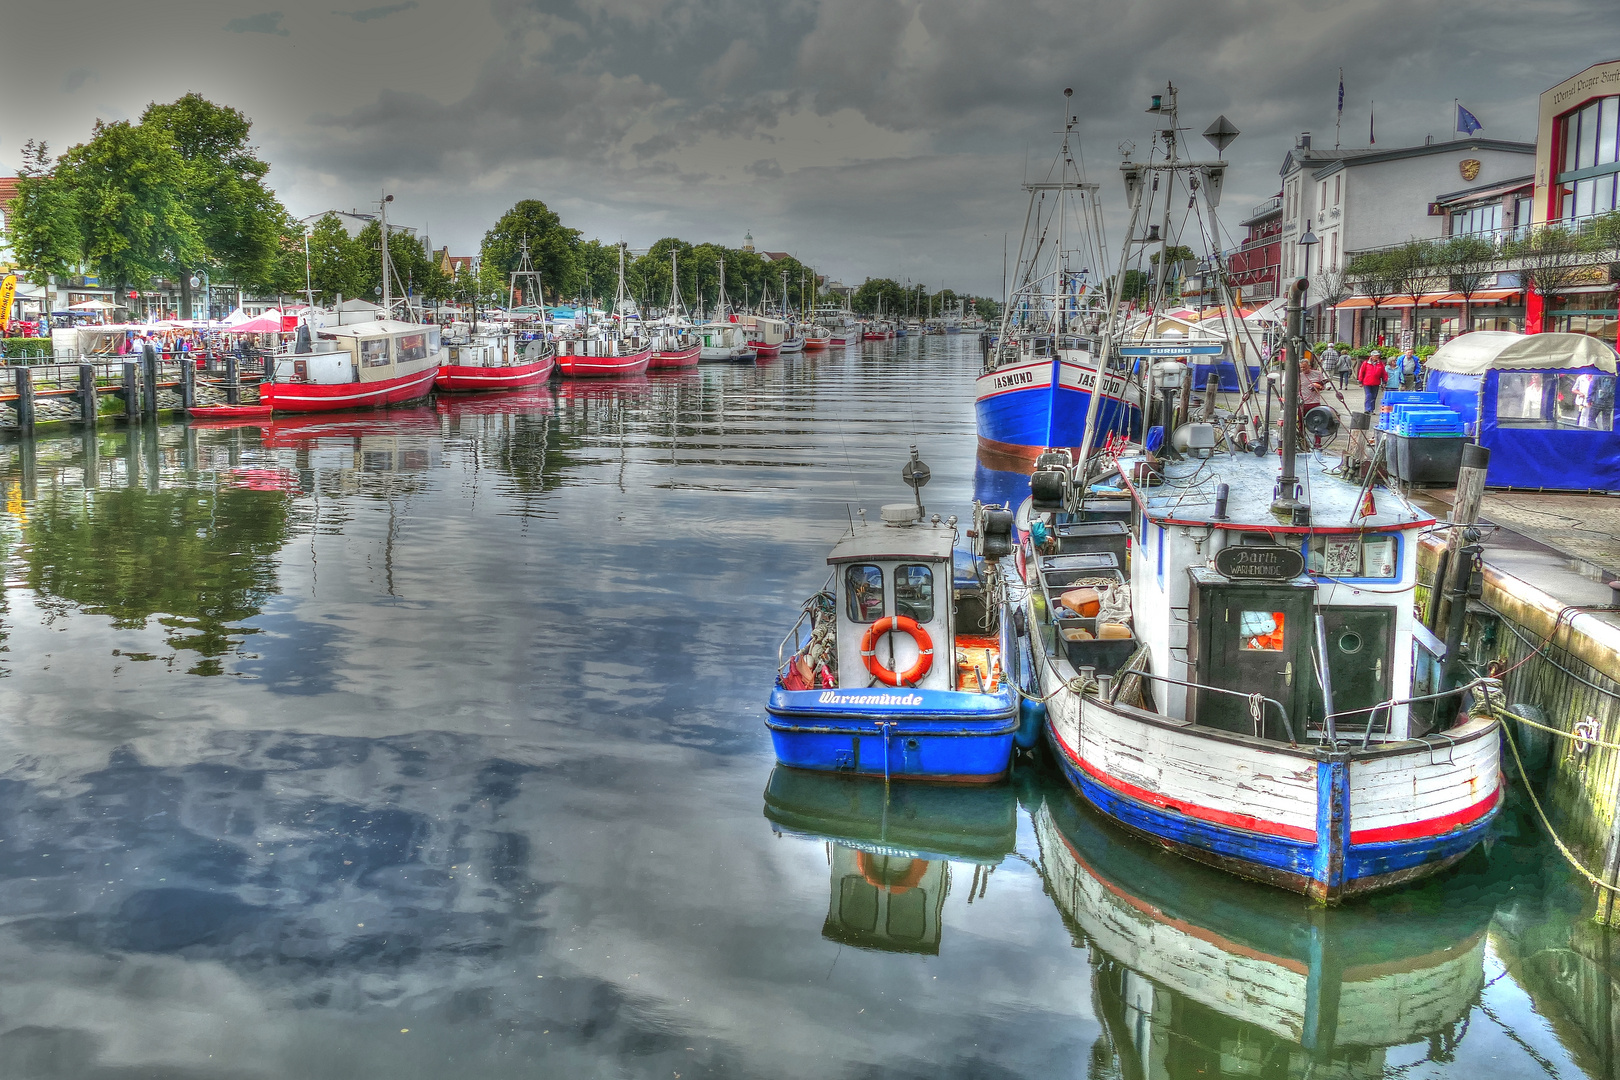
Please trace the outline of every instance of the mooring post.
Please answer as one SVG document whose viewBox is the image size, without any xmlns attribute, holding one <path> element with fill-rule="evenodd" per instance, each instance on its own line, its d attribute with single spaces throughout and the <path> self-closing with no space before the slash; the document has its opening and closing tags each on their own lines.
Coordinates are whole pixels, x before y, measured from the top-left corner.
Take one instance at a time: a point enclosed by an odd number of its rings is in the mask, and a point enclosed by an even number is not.
<svg viewBox="0 0 1620 1080">
<path fill-rule="evenodd" d="M 125 451 L 126 487 L 131 489 L 138 488 L 140 481 L 140 449 L 143 432 L 137 416 L 134 421 L 126 425 Z M 125 366 L 133 369 L 133 364 Z"/>
<path fill-rule="evenodd" d="M 99 487 L 99 457 L 98 432 L 94 426 L 84 426 L 81 431 L 84 485 L 88 490 Z"/>
<path fill-rule="evenodd" d="M 99 402 L 97 388 L 95 367 L 91 364 L 80 364 L 79 369 L 79 392 L 81 408 L 81 422 L 93 428 L 97 424 Z"/>
<path fill-rule="evenodd" d="M 16 391 L 16 415 L 18 431 L 25 436 L 30 436 L 34 433 L 35 421 L 35 404 L 31 370 L 25 366 L 16 366 L 12 368 Z"/>
<path fill-rule="evenodd" d="M 188 412 L 196 406 L 196 364 L 188 354 L 181 354 L 179 358 L 179 364 L 181 376 L 180 385 L 181 407 Z"/>
<path fill-rule="evenodd" d="M 1464 445 L 1451 516 L 1453 527 L 1436 564 L 1434 583 L 1426 613 L 1428 627 L 1438 633 L 1443 626 L 1449 626 L 1451 618 L 1445 581 L 1454 564 L 1467 527 L 1477 523 L 1483 499 L 1490 455 L 1490 449 L 1471 442 Z"/>
<path fill-rule="evenodd" d="M 240 394 L 238 361 L 236 353 L 226 353 L 226 377 L 225 386 L 226 402 L 232 405 L 240 404 Z"/>
<path fill-rule="evenodd" d="M 143 398 L 144 414 L 149 417 L 156 418 L 158 411 L 157 386 L 157 356 L 153 345 L 147 344 L 143 349 L 142 359 L 143 373 Z"/>
<path fill-rule="evenodd" d="M 1209 422 L 1215 418 L 1216 396 L 1219 390 L 1220 382 L 1218 374 L 1212 372 L 1206 381 L 1205 392 L 1200 417 L 1200 421 Z"/>
<path fill-rule="evenodd" d="M 123 367 L 123 393 L 126 422 L 133 423 L 138 422 L 140 413 L 140 401 L 138 367 L 135 362 L 124 362 Z"/>
<path fill-rule="evenodd" d="M 24 500 L 31 503 L 37 498 L 37 451 L 35 439 L 29 434 L 19 440 L 19 453 L 21 468 L 21 493 Z"/>
</svg>

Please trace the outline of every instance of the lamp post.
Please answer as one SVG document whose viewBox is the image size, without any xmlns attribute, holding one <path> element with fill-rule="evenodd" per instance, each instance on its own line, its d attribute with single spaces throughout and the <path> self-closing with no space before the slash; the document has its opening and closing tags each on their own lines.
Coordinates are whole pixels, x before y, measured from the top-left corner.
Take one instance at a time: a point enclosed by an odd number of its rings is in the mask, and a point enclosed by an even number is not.
<svg viewBox="0 0 1620 1080">
<path fill-rule="evenodd" d="M 1308 221 L 1305 231 L 1298 241 L 1298 245 L 1303 251 L 1302 273 L 1298 276 L 1308 281 L 1310 276 L 1309 266 L 1312 250 L 1320 242 L 1311 230 Z M 1310 316 L 1306 315 L 1303 319 L 1308 320 Z"/>
<path fill-rule="evenodd" d="M 208 322 L 212 322 L 211 305 L 211 295 L 210 280 L 206 271 L 201 271 L 190 277 L 190 286 L 194 289 L 201 287 L 203 295 L 204 319 Z M 195 319 L 195 310 L 191 314 Z"/>
</svg>

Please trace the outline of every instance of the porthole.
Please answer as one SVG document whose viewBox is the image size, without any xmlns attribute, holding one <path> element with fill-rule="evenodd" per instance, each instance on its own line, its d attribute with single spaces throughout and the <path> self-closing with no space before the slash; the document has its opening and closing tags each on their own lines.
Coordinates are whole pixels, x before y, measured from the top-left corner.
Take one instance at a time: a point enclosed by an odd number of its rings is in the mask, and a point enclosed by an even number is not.
<svg viewBox="0 0 1620 1080">
<path fill-rule="evenodd" d="M 1348 630 L 1340 636 L 1338 643 L 1341 652 L 1348 654 L 1353 654 L 1359 651 L 1362 645 L 1361 636 Z"/>
</svg>

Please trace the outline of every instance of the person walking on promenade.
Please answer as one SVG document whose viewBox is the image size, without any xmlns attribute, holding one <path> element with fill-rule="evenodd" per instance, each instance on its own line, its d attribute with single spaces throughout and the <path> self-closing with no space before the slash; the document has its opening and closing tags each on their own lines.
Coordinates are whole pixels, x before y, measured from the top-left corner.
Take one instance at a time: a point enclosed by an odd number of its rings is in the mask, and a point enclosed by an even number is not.
<svg viewBox="0 0 1620 1080">
<path fill-rule="evenodd" d="M 1361 364 L 1357 373 L 1357 380 L 1364 390 L 1364 412 L 1371 414 L 1376 410 L 1379 393 L 1386 378 L 1386 372 L 1381 353 L 1374 349 Z"/>
<path fill-rule="evenodd" d="M 1398 361 L 1401 383 L 1402 387 L 1408 387 L 1415 383 L 1417 376 L 1419 364 L 1418 358 L 1412 349 L 1408 349 L 1403 352 Z"/>
<path fill-rule="evenodd" d="M 1330 378 L 1336 375 L 1339 380 L 1339 386 L 1342 391 L 1345 387 L 1348 376 L 1348 358 L 1339 353 L 1334 344 L 1329 343 L 1321 356 L 1323 373 Z"/>
</svg>

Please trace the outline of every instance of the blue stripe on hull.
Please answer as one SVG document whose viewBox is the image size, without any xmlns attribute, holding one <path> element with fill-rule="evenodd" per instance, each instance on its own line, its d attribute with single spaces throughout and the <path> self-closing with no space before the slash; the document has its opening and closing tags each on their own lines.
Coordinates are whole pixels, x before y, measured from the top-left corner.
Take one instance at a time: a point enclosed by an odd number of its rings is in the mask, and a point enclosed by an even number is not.
<svg viewBox="0 0 1620 1080">
<path fill-rule="evenodd" d="M 1249 864 L 1256 879 L 1272 880 L 1278 871 L 1312 882 L 1336 896 L 1377 889 L 1379 880 L 1398 874 L 1400 881 L 1423 876 L 1422 866 L 1431 865 L 1437 870 L 1465 855 L 1483 839 L 1499 811 L 1500 805 L 1479 821 L 1462 829 L 1432 837 L 1375 844 L 1347 845 L 1339 873 L 1326 856 L 1328 846 L 1279 838 L 1204 822 L 1124 796 L 1095 781 L 1067 757 L 1048 731 L 1049 744 L 1072 787 L 1102 813 L 1140 832 L 1172 844 L 1208 852 L 1230 863 Z M 1339 790 L 1345 826 L 1348 818 L 1347 791 Z"/>
<path fill-rule="evenodd" d="M 867 724 L 864 731 L 832 731 L 808 732 L 772 727 L 772 739 L 778 761 L 785 766 L 811 770 L 903 779 L 947 779 L 963 781 L 990 781 L 1002 777 L 1009 769 L 1016 721 L 1011 719 L 988 730 L 954 734 L 892 734 L 887 738 Z M 888 755 L 887 773 L 884 765 L 885 747 Z"/>
<path fill-rule="evenodd" d="M 1257 876 L 1268 877 L 1278 871 L 1310 880 L 1315 859 L 1315 844 L 1267 836 L 1199 821 L 1178 813 L 1159 809 L 1118 793 L 1094 780 L 1070 760 L 1053 740 L 1048 740 L 1070 783 L 1082 797 L 1103 813 L 1139 831 L 1176 844 L 1197 848 L 1233 861 L 1250 864 L 1256 868 Z"/>
<path fill-rule="evenodd" d="M 1076 447 L 1082 443 L 1090 392 L 1060 387 L 1054 404 L 1048 387 L 1037 387 L 1026 390 L 1010 391 L 976 401 L 977 433 L 982 438 L 1012 445 L 1034 447 Z M 1116 399 L 1105 398 L 1099 411 L 1098 430 L 1103 433 L 1114 429 L 1125 406 Z M 1135 422 L 1136 410 L 1130 407 L 1133 433 L 1140 427 Z"/>
</svg>

